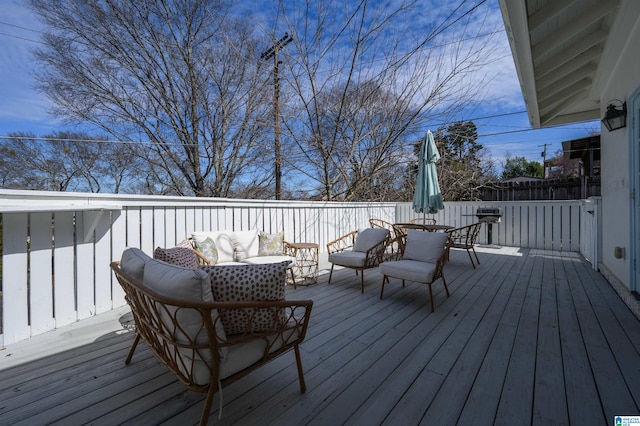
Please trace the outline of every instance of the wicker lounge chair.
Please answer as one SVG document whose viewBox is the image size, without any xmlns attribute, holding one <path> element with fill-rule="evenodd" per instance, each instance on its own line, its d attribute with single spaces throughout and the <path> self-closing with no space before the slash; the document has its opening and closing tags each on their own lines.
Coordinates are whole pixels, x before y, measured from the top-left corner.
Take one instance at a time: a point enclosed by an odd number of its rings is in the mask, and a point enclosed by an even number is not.
<svg viewBox="0 0 640 426">
<path fill-rule="evenodd" d="M 192 269 L 175 266 L 150 258 L 137 249 L 126 249 L 121 262 L 112 262 L 111 267 L 124 290 L 135 321 L 135 339 L 124 364 L 130 363 L 140 339 L 144 340 L 158 358 L 188 389 L 207 394 L 200 420 L 201 426 L 207 423 L 214 396 L 216 392 L 291 349 L 295 352 L 300 388 L 301 393 L 306 390 L 300 355 L 299 344 L 304 341 L 313 301 L 214 302 L 209 275 L 203 269 Z M 230 314 L 235 318 L 235 330 L 239 327 L 244 331 L 227 335 L 224 324 L 225 316 Z M 285 276 L 286 263 L 282 265 L 281 276 Z M 264 317 L 272 319 L 265 325 Z"/>
<path fill-rule="evenodd" d="M 330 285 L 334 265 L 337 265 L 353 269 L 361 274 L 361 293 L 364 293 L 364 270 L 378 266 L 384 259 L 385 250 L 390 241 L 390 232 L 388 229 L 372 228 L 367 228 L 360 231 L 353 231 L 327 244 L 327 250 L 329 254 L 328 260 L 332 264 L 328 282 Z"/>
<path fill-rule="evenodd" d="M 408 230 L 405 244 L 401 245 L 403 251 L 399 260 L 384 262 L 380 264 L 380 271 L 383 275 L 380 297 L 382 300 L 383 296 L 385 283 L 389 282 L 390 277 L 401 279 L 404 288 L 405 280 L 427 284 L 429 288 L 431 311 L 434 311 L 432 284 L 441 277 L 447 296 L 450 296 L 443 273 L 443 268 L 446 258 L 449 242 L 448 234 L 444 233 L 428 232 L 413 230 Z"/>
</svg>

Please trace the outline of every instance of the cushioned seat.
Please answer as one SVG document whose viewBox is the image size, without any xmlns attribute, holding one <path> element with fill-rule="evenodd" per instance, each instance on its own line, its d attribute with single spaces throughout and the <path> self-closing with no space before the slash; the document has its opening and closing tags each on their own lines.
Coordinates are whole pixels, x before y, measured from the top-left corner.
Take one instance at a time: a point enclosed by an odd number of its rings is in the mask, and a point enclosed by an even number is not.
<svg viewBox="0 0 640 426">
<path fill-rule="evenodd" d="M 436 268 L 436 264 L 423 262 L 414 260 L 400 260 L 398 261 L 385 262 L 380 265 L 380 270 L 383 274 L 397 278 L 410 281 L 419 282 L 431 281 Z"/>
<path fill-rule="evenodd" d="M 345 251 L 337 253 L 333 254 L 330 254 L 328 258 L 329 262 L 337 264 L 341 266 L 353 268 L 361 268 L 365 266 L 367 258 L 366 253 L 360 252 Z"/>
<path fill-rule="evenodd" d="M 238 262 L 234 262 L 234 264 L 267 264 L 284 262 L 288 262 L 289 268 L 293 265 L 296 259 L 293 256 L 277 255 L 275 256 L 260 256 L 247 258 L 242 261 L 242 263 Z"/>
</svg>

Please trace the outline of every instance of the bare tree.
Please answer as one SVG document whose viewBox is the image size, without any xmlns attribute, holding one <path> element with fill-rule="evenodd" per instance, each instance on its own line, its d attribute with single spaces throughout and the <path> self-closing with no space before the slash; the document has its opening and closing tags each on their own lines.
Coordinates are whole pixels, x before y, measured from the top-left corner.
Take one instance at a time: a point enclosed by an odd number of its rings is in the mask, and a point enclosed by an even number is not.
<svg viewBox="0 0 640 426">
<path fill-rule="evenodd" d="M 100 192 L 105 190 L 116 193 L 124 189 L 131 189 L 139 171 L 139 165 L 133 153 L 125 146 L 110 143 L 104 137 L 92 136 L 85 133 L 63 132 L 57 132 L 40 137 L 25 133 L 14 133 L 0 143 L 0 150 L 3 159 L 0 163 L 0 173 L 2 188 L 60 191 Z"/>
<path fill-rule="evenodd" d="M 370 188 L 380 192 L 378 175 L 406 174 L 411 142 L 425 133 L 424 125 L 431 120 L 450 116 L 466 106 L 480 92 L 481 82 L 467 77 L 494 58 L 487 48 L 490 37 L 477 37 L 486 29 L 475 14 L 478 4 L 462 1 L 447 14 L 430 16 L 427 33 L 415 32 L 416 20 L 422 18 L 424 9 L 422 2 L 408 0 L 383 4 L 367 0 L 356 2 L 306 0 L 294 8 L 280 1 L 280 7 L 290 33 L 294 35 L 294 50 L 283 63 L 290 68 L 283 76 L 289 84 L 284 108 L 287 138 L 296 149 L 288 156 L 290 168 L 306 175 L 326 199 L 355 200 L 376 197 Z M 440 35 L 446 30 L 455 27 L 458 32 L 457 41 L 440 44 Z M 389 187 L 388 193 L 395 193 L 397 188 Z"/>
<path fill-rule="evenodd" d="M 151 179 L 147 188 L 151 190 L 162 181 L 163 191 L 198 196 L 226 196 L 239 176 L 244 173 L 256 176 L 263 171 L 254 165 L 261 154 L 264 138 L 262 128 L 269 110 L 265 106 L 262 71 L 255 57 L 256 43 L 249 25 L 243 20 L 229 15 L 229 7 L 223 1 L 209 0 L 164 1 L 160 0 L 100 0 L 91 2 L 31 0 L 32 9 L 41 16 L 48 28 L 44 38 L 45 47 L 36 50 L 36 57 L 43 65 L 38 74 L 39 86 L 56 105 L 55 113 L 69 120 L 94 124 L 119 140 L 148 141 L 140 150 L 151 166 Z"/>
<path fill-rule="evenodd" d="M 224 0 L 97 0 L 92 2 L 29 0 L 48 27 L 43 46 L 35 54 L 43 65 L 38 74 L 39 87 L 56 103 L 55 113 L 71 121 L 94 124 L 118 140 L 132 141 L 127 147 L 146 163 L 137 167 L 144 177 L 135 184 L 136 191 L 166 194 L 209 196 L 268 196 L 273 177 L 272 156 L 272 117 L 270 63 L 256 59 L 269 43 L 256 41 L 257 23 L 244 18 Z M 406 195 L 412 142 L 424 135 L 426 124 L 453 116 L 477 96 L 482 82 L 469 76 L 494 59 L 479 6 L 486 2 L 463 0 L 426 16 L 423 1 L 405 0 L 384 3 L 365 0 L 350 3 L 338 0 L 274 0 L 278 13 L 293 38 L 293 44 L 282 52 L 283 66 L 279 74 L 282 81 L 283 161 L 289 177 L 302 184 L 287 191 L 301 193 L 311 187 L 328 200 L 389 200 Z M 83 175 L 90 190 L 101 190 L 100 182 L 91 181 L 91 175 Z M 126 176 L 112 175 L 110 179 L 119 191 Z M 454 41 L 441 35 L 454 31 Z"/>
<path fill-rule="evenodd" d="M 70 163 L 63 147 L 59 144 L 43 141 L 31 134 L 22 133 L 9 135 L 10 139 L 3 141 L 1 150 L 4 158 L 3 165 L 6 171 L 3 187 L 13 189 L 27 189 L 57 191 L 67 191 L 78 174 L 77 169 Z"/>
<path fill-rule="evenodd" d="M 354 85 L 345 95 L 344 88 L 336 87 L 327 94 L 322 94 L 322 100 L 317 103 L 328 109 L 318 115 L 321 119 L 319 131 L 312 140 L 295 140 L 297 147 L 304 155 L 304 160 L 297 166 L 298 170 L 320 183 L 322 188 L 321 193 L 329 199 L 338 199 L 355 201 L 388 199 L 391 187 L 383 176 L 389 175 L 389 171 L 402 166 L 403 157 L 397 155 L 402 149 L 403 135 L 397 131 L 397 121 L 408 121 L 401 112 L 406 112 L 399 100 L 392 94 L 385 91 L 372 82 L 365 82 L 359 86 Z M 330 108 L 339 104 L 343 111 Z M 331 135 L 326 139 L 322 138 L 324 134 Z M 288 128 L 294 136 L 294 128 Z"/>
</svg>

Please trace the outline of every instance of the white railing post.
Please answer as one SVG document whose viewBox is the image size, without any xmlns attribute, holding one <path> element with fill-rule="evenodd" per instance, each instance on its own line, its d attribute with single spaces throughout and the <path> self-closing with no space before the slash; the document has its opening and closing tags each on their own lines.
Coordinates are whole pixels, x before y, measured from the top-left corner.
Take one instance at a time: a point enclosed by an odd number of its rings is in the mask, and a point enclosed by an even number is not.
<svg viewBox="0 0 640 426">
<path fill-rule="evenodd" d="M 580 226 L 580 233 L 581 237 L 580 246 L 580 253 L 591 263 L 594 270 L 598 270 L 601 257 L 601 226 L 600 222 L 601 212 L 601 197 L 592 197 L 582 201 L 581 210 L 582 208 L 582 220 Z"/>
<path fill-rule="evenodd" d="M 3 300 L 2 313 L 3 321 L 2 346 L 7 345 L 26 338 L 30 337 L 29 315 L 28 260 L 27 250 L 28 236 L 27 232 L 28 222 L 28 215 L 23 213 L 2 214 L 3 228 L 3 241 L 2 282 Z"/>
</svg>

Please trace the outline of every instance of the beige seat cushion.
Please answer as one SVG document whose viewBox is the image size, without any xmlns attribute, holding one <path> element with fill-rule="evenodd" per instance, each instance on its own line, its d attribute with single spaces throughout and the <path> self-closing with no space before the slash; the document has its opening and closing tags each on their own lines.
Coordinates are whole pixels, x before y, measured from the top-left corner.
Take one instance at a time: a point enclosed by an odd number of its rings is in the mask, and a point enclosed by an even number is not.
<svg viewBox="0 0 640 426">
<path fill-rule="evenodd" d="M 220 364 L 220 379 L 227 377 L 247 367 L 260 360 L 264 355 L 267 344 L 265 340 L 252 340 L 244 344 L 231 346 L 229 349 L 229 354 L 225 360 Z M 300 336 L 297 328 L 291 328 L 283 333 L 275 336 L 270 336 L 267 340 L 270 342 L 269 347 L 269 353 L 277 351 L 286 343 L 292 342 Z"/>
<path fill-rule="evenodd" d="M 344 251 L 330 254 L 328 258 L 329 262 L 336 265 L 355 268 L 364 267 L 366 260 L 366 252 Z"/>
<path fill-rule="evenodd" d="M 269 256 L 262 256 L 247 258 L 242 261 L 243 263 L 250 264 L 267 264 L 274 263 L 289 262 L 288 267 L 292 267 L 296 259 L 290 256 L 280 255 L 271 255 Z"/>
<path fill-rule="evenodd" d="M 416 282 L 428 283 L 432 281 L 433 274 L 436 268 L 436 264 L 412 260 L 401 260 L 397 261 L 382 262 L 379 267 L 380 272 L 384 275 L 400 279 Z"/>
</svg>

